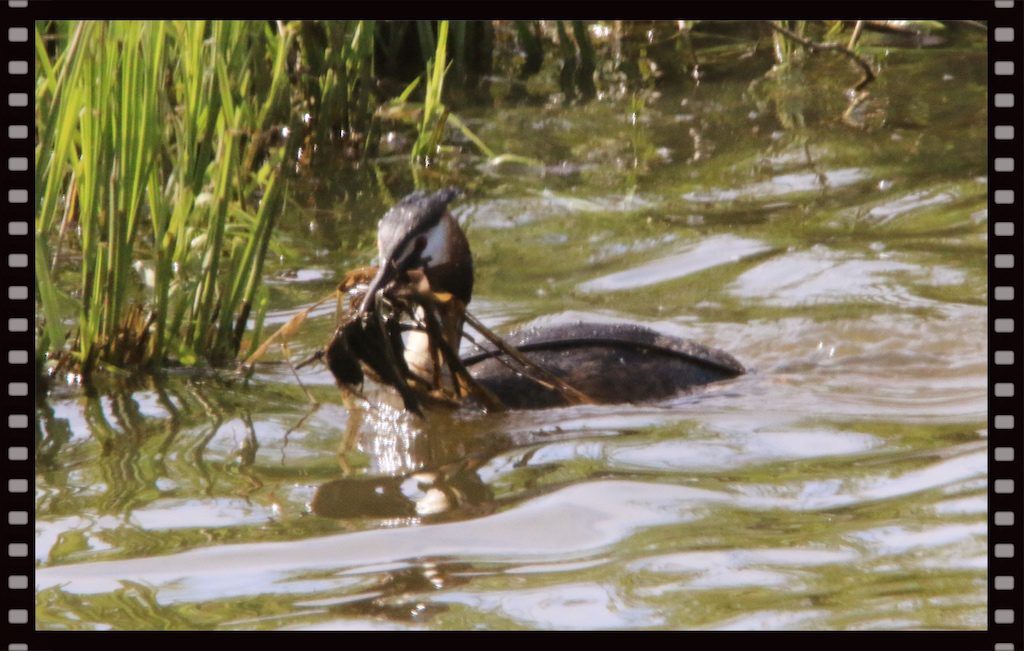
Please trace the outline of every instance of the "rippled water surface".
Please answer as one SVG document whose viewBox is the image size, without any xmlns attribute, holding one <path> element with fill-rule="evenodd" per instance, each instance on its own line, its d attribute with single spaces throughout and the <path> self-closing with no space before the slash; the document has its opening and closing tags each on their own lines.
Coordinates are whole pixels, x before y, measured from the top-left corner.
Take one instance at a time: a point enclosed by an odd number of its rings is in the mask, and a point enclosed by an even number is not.
<svg viewBox="0 0 1024 651">
<path fill-rule="evenodd" d="M 203 628 L 254 629 L 448 628 L 977 629 L 986 626 L 986 274 L 985 53 L 983 45 L 891 50 L 871 91 L 877 124 L 857 130 L 841 120 L 855 71 L 825 55 L 787 73 L 709 67 L 701 83 L 662 88 L 639 108 L 629 96 L 577 106 L 505 104 L 461 113 L 493 149 L 537 157 L 545 168 L 469 160 L 469 193 L 453 209 L 467 229 L 478 271 L 472 311 L 501 333 L 526 324 L 578 320 L 636 322 L 732 352 L 751 373 L 701 392 L 654 404 L 580 407 L 501 414 L 435 414 L 423 422 L 384 403 L 362 410 L 357 423 L 323 367 L 298 371 L 317 408 L 276 351 L 248 383 L 231 376 L 181 375 L 93 393 L 57 388 L 37 409 L 37 621 L 40 628 Z M 283 228 L 285 248 L 270 279 L 276 326 L 330 292 L 344 270 L 371 262 L 375 222 L 387 204 L 370 189 L 326 205 L 305 205 L 300 189 Z M 289 348 L 297 361 L 324 343 L 334 326 L 333 306 L 315 311 Z"/>
</svg>

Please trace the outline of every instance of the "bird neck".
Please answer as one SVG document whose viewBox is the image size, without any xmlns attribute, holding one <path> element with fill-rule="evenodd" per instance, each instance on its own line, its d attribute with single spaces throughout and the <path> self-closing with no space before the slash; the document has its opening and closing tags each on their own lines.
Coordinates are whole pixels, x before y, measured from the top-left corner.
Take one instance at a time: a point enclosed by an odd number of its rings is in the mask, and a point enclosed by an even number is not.
<svg viewBox="0 0 1024 651">
<path fill-rule="evenodd" d="M 434 355 L 431 346 L 430 338 L 427 332 L 420 330 L 414 330 L 409 332 L 405 339 L 405 345 L 404 358 L 410 370 L 422 379 L 432 384 L 435 376 L 435 368 Z M 459 350 L 464 322 L 463 318 L 451 318 L 442 321 L 442 335 L 445 341 L 451 349 L 457 355 Z M 442 362 L 443 375 L 441 378 L 443 386 L 451 386 L 450 369 Z M 416 309 L 416 319 L 422 322 L 424 315 L 421 307 Z M 439 359 L 444 360 L 439 349 L 437 355 Z"/>
</svg>

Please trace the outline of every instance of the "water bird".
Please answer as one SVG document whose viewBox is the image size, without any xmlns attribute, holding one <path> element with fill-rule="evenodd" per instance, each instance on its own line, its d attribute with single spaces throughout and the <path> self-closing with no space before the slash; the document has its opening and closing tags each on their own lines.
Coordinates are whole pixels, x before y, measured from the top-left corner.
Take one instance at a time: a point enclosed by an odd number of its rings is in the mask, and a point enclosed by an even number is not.
<svg viewBox="0 0 1024 651">
<path fill-rule="evenodd" d="M 503 343 L 483 342 L 458 359 L 474 381 L 507 409 L 540 409 L 581 402 L 608 404 L 658 400 L 741 375 L 746 370 L 732 355 L 696 342 L 658 332 L 641 324 L 573 323 L 531 328 L 510 335 Z M 431 193 L 420 191 L 407 195 L 384 214 L 378 225 L 379 265 L 358 308 L 358 318 L 351 322 L 346 336 L 337 335 L 327 351 L 328 366 L 339 381 L 351 384 L 363 380 L 357 359 L 367 360 L 384 382 L 400 389 L 407 407 L 417 412 L 415 399 L 400 376 L 409 373 L 428 383 L 438 379 L 437 330 L 432 344 L 431 333 L 422 328 L 402 329 L 395 323 L 384 332 L 365 325 L 390 290 L 413 282 L 411 277 L 425 276 L 431 291 L 449 294 L 465 306 L 472 300 L 474 269 L 468 238 L 447 206 L 462 193 L 453 187 Z M 459 352 L 468 314 L 462 310 L 446 323 L 440 335 L 449 350 Z M 401 359 L 385 360 L 393 351 L 402 351 Z M 423 318 L 423 308 L 416 308 L 416 316 Z"/>
</svg>

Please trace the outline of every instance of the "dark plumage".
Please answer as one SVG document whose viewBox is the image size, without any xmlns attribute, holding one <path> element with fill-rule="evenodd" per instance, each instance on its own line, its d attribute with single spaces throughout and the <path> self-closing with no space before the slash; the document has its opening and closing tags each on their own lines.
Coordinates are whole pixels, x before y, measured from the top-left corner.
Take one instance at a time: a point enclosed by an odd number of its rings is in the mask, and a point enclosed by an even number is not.
<svg viewBox="0 0 1024 651">
<path fill-rule="evenodd" d="M 510 335 L 505 342 L 527 355 L 529 359 L 599 403 L 620 403 L 662 399 L 710 383 L 735 377 L 745 372 L 744 367 L 729 354 L 695 342 L 662 334 L 648 328 L 633 324 L 576 323 L 540 329 L 532 329 Z M 465 356 L 462 361 L 474 379 L 499 397 L 507 407 L 517 409 L 554 407 L 567 404 L 562 394 L 531 379 L 528 374 L 515 372 L 519 365 L 505 357 L 511 368 L 499 361 L 500 354 L 492 348 L 485 352 Z"/>
<path fill-rule="evenodd" d="M 656 400 L 745 373 L 743 366 L 729 354 L 688 340 L 665 335 L 637 324 L 598 324 L 581 322 L 541 329 L 532 329 L 510 336 L 506 342 L 548 372 L 598 404 Z M 413 269 L 423 269 L 434 292 L 449 292 L 468 305 L 472 295 L 473 281 L 472 257 L 464 234 L 446 206 L 461 193 L 451 188 L 432 193 L 415 192 L 400 201 L 380 219 L 378 241 L 381 263 L 359 311 L 362 316 L 370 315 L 376 304 L 375 295 Z M 429 382 L 434 370 L 427 336 L 413 332 L 403 344 L 393 328 L 388 335 L 365 332 L 365 317 L 338 334 L 346 340 L 332 345 L 327 357 L 333 374 L 342 382 L 362 377 L 352 360 L 361 359 L 383 379 L 403 392 L 407 407 L 415 405 L 408 388 L 393 375 L 411 372 Z M 551 407 L 567 404 L 566 394 L 552 387 L 533 369 L 527 369 L 493 347 L 462 357 L 462 363 L 477 382 L 496 396 L 505 407 L 522 409 Z M 453 351 L 458 349 L 462 329 L 461 318 L 443 337 Z M 391 350 L 402 351 L 405 359 L 394 364 L 381 357 L 378 349 L 386 350 L 390 338 Z"/>
</svg>

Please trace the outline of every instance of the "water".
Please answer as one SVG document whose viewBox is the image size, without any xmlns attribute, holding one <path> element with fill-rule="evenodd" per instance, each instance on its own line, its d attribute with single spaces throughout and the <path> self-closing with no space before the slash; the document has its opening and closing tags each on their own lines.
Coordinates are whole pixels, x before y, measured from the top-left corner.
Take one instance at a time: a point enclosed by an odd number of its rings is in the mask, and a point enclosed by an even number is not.
<svg viewBox="0 0 1024 651">
<path fill-rule="evenodd" d="M 49 629 L 162 628 L 287 629 L 428 628 L 980 629 L 986 627 L 986 57 L 983 45 L 889 50 L 860 130 L 841 120 L 857 72 L 823 54 L 794 72 L 708 66 L 701 84 L 664 88 L 638 105 L 628 96 L 572 107 L 511 105 L 461 111 L 491 148 L 539 158 L 545 168 L 461 159 L 470 192 L 454 209 L 467 228 L 478 272 L 472 311 L 498 331 L 567 320 L 632 321 L 728 350 L 752 372 L 703 392 L 653 404 L 570 408 L 501 414 L 436 414 L 424 423 L 383 403 L 365 411 L 347 448 L 350 417 L 328 372 L 313 366 L 298 372 L 316 407 L 276 351 L 249 382 L 228 376 L 178 374 L 93 393 L 58 388 L 37 408 L 37 625 Z M 371 261 L 374 222 L 386 206 L 365 188 L 351 200 L 288 210 L 283 257 L 271 270 L 272 322 L 278 325 L 331 291 L 342 271 Z M 334 316 L 330 306 L 314 312 L 289 348 L 301 360 L 330 337 Z"/>
</svg>

